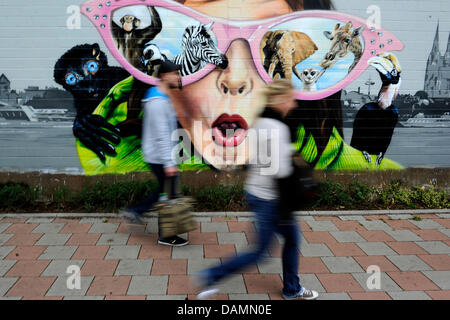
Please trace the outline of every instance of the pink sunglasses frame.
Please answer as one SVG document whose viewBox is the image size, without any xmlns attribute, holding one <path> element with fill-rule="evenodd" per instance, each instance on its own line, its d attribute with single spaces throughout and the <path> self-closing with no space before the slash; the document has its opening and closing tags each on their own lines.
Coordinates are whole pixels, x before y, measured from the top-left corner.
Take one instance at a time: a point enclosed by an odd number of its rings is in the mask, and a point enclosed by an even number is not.
<svg viewBox="0 0 450 320">
<path fill-rule="evenodd" d="M 343 79 L 331 87 L 312 93 L 295 91 L 295 97 L 300 100 L 319 100 L 331 95 L 344 88 L 361 75 L 368 67 L 367 61 L 381 52 L 392 51 L 401 51 L 405 46 L 392 33 L 382 28 L 376 29 L 367 25 L 365 20 L 359 17 L 334 11 L 301 11 L 267 19 L 248 22 L 211 17 L 171 0 L 94 0 L 84 3 L 81 7 L 81 12 L 94 24 L 112 55 L 132 75 L 140 81 L 153 85 L 157 85 L 159 80 L 144 73 L 137 69 L 124 58 L 116 47 L 111 32 L 112 13 L 116 10 L 125 6 L 142 5 L 161 7 L 186 15 L 204 24 L 214 22 L 212 29 L 217 39 L 217 47 L 224 54 L 235 39 L 245 39 L 249 44 L 255 67 L 263 80 L 268 84 L 273 81 L 263 67 L 261 56 L 260 43 L 265 33 L 275 26 L 292 20 L 309 17 L 324 18 L 342 21 L 343 24 L 351 21 L 355 29 L 361 26 L 365 26 L 362 36 L 364 43 L 364 52 L 360 60 L 353 70 Z M 217 67 L 208 63 L 205 68 L 191 75 L 182 78 L 183 86 L 198 81 Z"/>
</svg>

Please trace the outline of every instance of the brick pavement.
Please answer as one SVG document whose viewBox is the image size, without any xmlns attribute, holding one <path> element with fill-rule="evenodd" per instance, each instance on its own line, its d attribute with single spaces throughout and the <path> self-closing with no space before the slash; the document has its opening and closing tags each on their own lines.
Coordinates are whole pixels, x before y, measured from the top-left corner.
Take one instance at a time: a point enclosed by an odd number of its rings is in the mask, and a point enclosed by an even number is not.
<svg viewBox="0 0 450 320">
<path fill-rule="evenodd" d="M 21 218 L 0 219 L 0 299 L 195 299 L 196 289 L 190 281 L 190 276 L 203 268 L 214 265 L 237 253 L 245 251 L 255 242 L 255 226 L 250 217 L 202 217 L 197 219 L 199 229 L 186 235 L 190 241 L 190 246 L 176 248 L 156 245 L 155 218 L 150 218 L 145 226 L 128 225 L 119 218 L 102 219 L 88 218 L 79 219 L 51 218 Z M 450 214 L 427 214 L 419 221 L 412 219 L 412 215 L 343 216 L 316 216 L 298 217 L 303 232 L 299 272 L 303 286 L 319 291 L 321 299 L 450 299 Z M 220 294 L 215 298 L 236 300 L 247 299 L 279 299 L 282 287 L 280 239 L 275 238 L 273 247 L 268 250 L 265 259 L 220 283 Z M 77 265 L 81 270 L 80 289 L 68 289 L 67 281 L 70 274 L 66 272 L 70 265 Z M 370 275 L 366 269 L 373 264 L 380 267 L 381 289 L 368 289 L 367 282 Z"/>
</svg>

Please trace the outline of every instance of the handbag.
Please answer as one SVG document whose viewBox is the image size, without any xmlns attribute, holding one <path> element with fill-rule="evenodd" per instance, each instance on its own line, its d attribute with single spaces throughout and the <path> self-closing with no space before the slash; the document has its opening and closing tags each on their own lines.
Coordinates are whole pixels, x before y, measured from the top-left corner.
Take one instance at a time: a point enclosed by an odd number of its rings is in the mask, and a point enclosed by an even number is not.
<svg viewBox="0 0 450 320">
<path fill-rule="evenodd" d="M 159 218 L 159 228 L 161 237 L 166 238 L 189 232 L 196 230 L 197 226 L 192 213 L 195 200 L 189 197 L 181 197 L 157 203 L 154 208 L 158 210 Z"/>
<path fill-rule="evenodd" d="M 280 213 L 284 219 L 288 219 L 292 218 L 292 212 L 305 209 L 311 205 L 317 195 L 319 187 L 317 182 L 313 176 L 314 169 L 304 160 L 300 154 L 296 154 L 292 157 L 293 173 L 289 176 L 278 180 L 280 195 Z"/>
</svg>

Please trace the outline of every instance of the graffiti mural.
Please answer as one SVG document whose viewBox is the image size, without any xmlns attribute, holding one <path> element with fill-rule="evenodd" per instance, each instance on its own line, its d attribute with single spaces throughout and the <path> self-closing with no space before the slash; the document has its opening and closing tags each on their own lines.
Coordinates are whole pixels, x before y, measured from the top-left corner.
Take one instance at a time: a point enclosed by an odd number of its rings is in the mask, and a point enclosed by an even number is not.
<svg viewBox="0 0 450 320">
<path fill-rule="evenodd" d="M 449 166 L 450 150 L 446 141 L 450 132 L 450 41 L 446 52 L 442 54 L 440 35 L 449 36 L 450 25 L 445 22 L 438 23 L 441 6 L 449 3 L 435 0 L 433 42 L 423 33 L 417 35 L 428 48 L 421 56 L 420 66 L 411 66 L 411 57 L 418 55 L 404 31 L 388 23 L 377 26 L 369 21 L 364 5 L 335 0 L 321 2 L 320 7 L 310 1 L 288 2 L 275 10 L 268 0 L 257 6 L 249 2 L 236 11 L 227 0 L 208 1 L 133 0 L 109 1 L 78 2 L 82 22 L 79 31 L 71 31 L 52 53 L 46 73 L 51 75 L 45 83 L 47 89 L 39 89 L 33 81 L 37 76 L 29 76 L 28 87 L 22 83 L 22 91 L 14 88 L 22 68 L 0 63 L 0 138 L 17 131 L 14 140 L 3 139 L 2 149 L 13 151 L 0 157 L 1 170 L 20 169 L 72 170 L 86 174 L 122 173 L 149 170 L 143 159 L 140 139 L 143 111 L 140 107 L 141 93 L 158 83 L 155 76 L 162 61 L 169 60 L 181 65 L 183 90 L 170 93 L 180 126 L 189 136 L 180 143 L 180 151 L 184 156 L 180 169 L 185 170 L 235 168 L 245 163 L 249 132 L 262 109 L 260 90 L 275 78 L 291 79 L 299 105 L 287 119 L 296 149 L 313 168 L 320 170 L 371 170 L 402 169 L 409 166 Z M 29 142 L 32 136 L 42 146 L 15 153 L 18 146 Z M 419 146 L 426 147 L 433 160 L 417 152 Z M 379 9 L 389 17 L 394 9 L 387 4 Z M 417 137 L 422 134 L 429 143 L 409 139 L 412 133 Z M 14 47 L 14 43 L 5 38 L 3 46 Z M 422 80 L 418 79 L 418 69 L 422 70 Z M 36 67 L 23 66 L 32 72 Z M 44 144 L 49 146 L 44 156 Z M 32 158 L 43 161 L 38 165 Z M 59 14 L 68 17 L 63 9 Z"/>
</svg>

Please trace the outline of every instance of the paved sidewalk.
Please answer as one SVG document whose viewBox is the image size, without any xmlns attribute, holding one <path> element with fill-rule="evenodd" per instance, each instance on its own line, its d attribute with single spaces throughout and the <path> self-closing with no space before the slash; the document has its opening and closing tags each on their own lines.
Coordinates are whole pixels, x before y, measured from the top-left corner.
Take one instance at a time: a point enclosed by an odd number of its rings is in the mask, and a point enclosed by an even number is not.
<svg viewBox="0 0 450 320">
<path fill-rule="evenodd" d="M 0 219 L 0 299 L 194 299 L 196 293 L 189 276 L 201 269 L 218 263 L 233 254 L 248 250 L 248 246 L 254 243 L 255 227 L 250 217 L 197 217 L 198 229 L 188 234 L 190 245 L 178 248 L 157 245 L 156 218 L 149 218 L 144 226 L 129 225 L 117 218 L 104 219 L 98 218 L 67 219 L 62 218 L 18 218 Z M 450 214 L 421 214 L 421 221 L 414 220 L 412 215 L 400 215 L 330 216 L 306 216 L 298 218 L 303 233 L 299 272 L 303 286 L 319 291 L 321 299 L 450 299 Z M 218 299 L 281 299 L 280 292 L 282 287 L 281 268 L 281 245 L 276 238 L 274 245 L 268 252 L 265 260 L 222 282 Z M 376 265 L 380 267 L 381 290 L 372 290 L 367 287 L 367 280 L 372 275 L 366 272 L 369 265 Z M 67 281 L 71 274 L 66 271 L 71 264 L 81 268 L 81 289 L 67 289 Z"/>
</svg>

